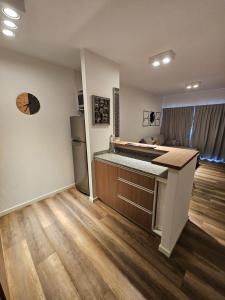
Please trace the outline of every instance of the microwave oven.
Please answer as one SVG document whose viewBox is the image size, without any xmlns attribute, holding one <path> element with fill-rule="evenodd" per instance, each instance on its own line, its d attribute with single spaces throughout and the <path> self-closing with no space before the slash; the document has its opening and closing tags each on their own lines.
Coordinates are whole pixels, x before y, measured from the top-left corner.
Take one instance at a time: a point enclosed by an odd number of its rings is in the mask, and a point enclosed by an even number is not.
<svg viewBox="0 0 225 300">
<path fill-rule="evenodd" d="M 84 111 L 84 105 L 83 94 L 83 90 L 79 90 L 78 93 L 78 110 L 80 111 Z"/>
</svg>

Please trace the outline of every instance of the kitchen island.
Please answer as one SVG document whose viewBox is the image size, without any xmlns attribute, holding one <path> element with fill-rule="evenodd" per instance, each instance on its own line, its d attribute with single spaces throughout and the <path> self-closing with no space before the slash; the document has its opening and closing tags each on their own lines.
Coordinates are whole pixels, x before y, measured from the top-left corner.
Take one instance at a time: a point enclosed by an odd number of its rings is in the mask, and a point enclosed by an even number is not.
<svg viewBox="0 0 225 300">
<path fill-rule="evenodd" d="M 114 142 L 114 153 L 105 152 L 95 155 L 95 167 L 96 189 L 97 197 L 105 203 L 149 232 L 153 231 L 161 237 L 161 241 L 158 249 L 167 256 L 170 256 L 175 245 L 188 219 L 188 212 L 198 151 L 193 150 L 140 144 L 122 141 Z"/>
</svg>

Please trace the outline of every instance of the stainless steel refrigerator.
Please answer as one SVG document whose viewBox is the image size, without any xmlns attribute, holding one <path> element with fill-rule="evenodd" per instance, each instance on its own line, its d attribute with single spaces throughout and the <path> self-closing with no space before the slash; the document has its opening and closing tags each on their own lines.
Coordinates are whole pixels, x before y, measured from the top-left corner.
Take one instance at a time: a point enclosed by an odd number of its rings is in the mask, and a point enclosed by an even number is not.
<svg viewBox="0 0 225 300">
<path fill-rule="evenodd" d="M 74 171 L 75 183 L 76 187 L 79 191 L 88 195 L 89 195 L 89 183 L 88 176 L 87 153 L 86 144 L 85 123 L 84 116 L 82 115 L 80 116 L 74 116 L 70 117 L 71 132 L 72 144 L 73 157 L 74 167 Z"/>
</svg>

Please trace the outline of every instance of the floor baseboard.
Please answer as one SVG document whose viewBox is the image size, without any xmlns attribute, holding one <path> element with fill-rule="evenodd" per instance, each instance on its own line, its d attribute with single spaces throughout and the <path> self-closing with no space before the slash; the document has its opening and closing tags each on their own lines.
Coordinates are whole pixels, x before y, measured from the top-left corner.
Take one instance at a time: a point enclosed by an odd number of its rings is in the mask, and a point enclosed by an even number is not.
<svg viewBox="0 0 225 300">
<path fill-rule="evenodd" d="M 97 195 L 96 197 L 93 197 L 89 196 L 89 200 L 92 202 L 94 202 L 98 199 Z"/>
<path fill-rule="evenodd" d="M 189 219 L 187 215 L 187 219 L 183 226 L 183 227 L 178 236 L 175 243 L 174 244 L 172 248 L 171 250 L 170 248 L 170 250 L 166 248 L 160 243 L 159 248 L 158 246 L 159 251 L 165 255 L 169 258 L 171 255 L 173 251 L 173 250 L 175 247 L 179 238 L 181 235 Z"/>
<path fill-rule="evenodd" d="M 39 201 L 40 201 L 53 196 L 56 194 L 64 191 L 75 186 L 75 183 L 73 183 L 69 185 L 53 191 L 49 193 L 41 195 L 41 196 L 34 198 L 30 200 L 14 206 L 5 210 L 0 212 L 0 217 L 1 217 L 10 213 L 11 212 L 12 212 L 27 206 Z"/>
<path fill-rule="evenodd" d="M 169 258 L 171 254 L 171 253 L 168 249 L 164 248 L 160 243 L 158 250 L 159 248 L 159 251 Z"/>
</svg>

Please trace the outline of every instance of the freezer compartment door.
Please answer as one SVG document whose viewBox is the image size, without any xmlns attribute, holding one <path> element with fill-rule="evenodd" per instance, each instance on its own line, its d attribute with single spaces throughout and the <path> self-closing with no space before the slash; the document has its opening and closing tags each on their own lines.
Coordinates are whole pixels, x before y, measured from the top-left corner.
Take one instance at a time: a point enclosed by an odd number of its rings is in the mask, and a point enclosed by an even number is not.
<svg viewBox="0 0 225 300">
<path fill-rule="evenodd" d="M 73 153 L 74 169 L 75 184 L 77 189 L 82 192 L 88 195 L 89 195 L 89 188 L 88 173 L 87 160 L 86 143 L 82 142 L 73 141 L 72 144 Z"/>
<path fill-rule="evenodd" d="M 74 116 L 70 117 L 71 132 L 71 136 L 72 140 L 76 140 L 84 142 L 86 141 L 85 128 L 85 123 L 84 116 L 80 115 L 82 116 Z"/>
</svg>

